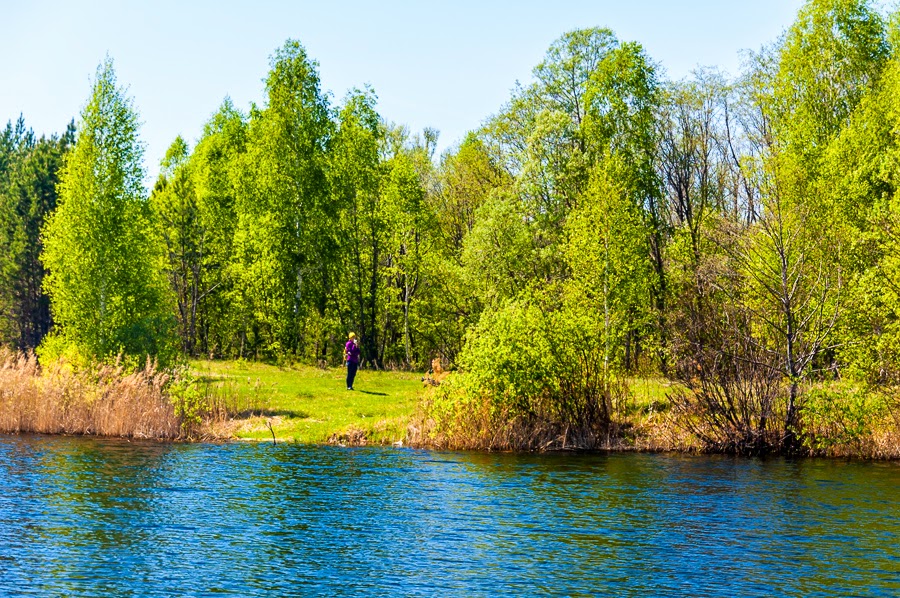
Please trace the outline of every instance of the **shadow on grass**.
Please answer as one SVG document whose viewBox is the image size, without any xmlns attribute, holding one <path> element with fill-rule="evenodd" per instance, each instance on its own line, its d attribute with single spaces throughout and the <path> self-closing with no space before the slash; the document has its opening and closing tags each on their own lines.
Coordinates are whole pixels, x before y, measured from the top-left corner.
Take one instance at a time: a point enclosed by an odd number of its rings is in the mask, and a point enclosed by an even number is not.
<svg viewBox="0 0 900 598">
<path fill-rule="evenodd" d="M 363 394 L 379 396 L 388 396 L 388 394 L 386 393 L 361 390 L 356 391 L 362 394 Z"/>
<path fill-rule="evenodd" d="M 203 384 L 211 384 L 221 382 L 225 382 L 229 378 L 233 378 L 233 376 L 214 374 L 207 375 L 199 375 L 195 378 L 197 382 Z"/>
<path fill-rule="evenodd" d="M 310 414 L 305 412 L 292 410 L 280 409 L 251 409 L 247 410 L 243 410 L 234 414 L 233 417 L 240 419 L 245 419 L 253 417 L 279 417 L 302 419 L 309 418 Z"/>
</svg>

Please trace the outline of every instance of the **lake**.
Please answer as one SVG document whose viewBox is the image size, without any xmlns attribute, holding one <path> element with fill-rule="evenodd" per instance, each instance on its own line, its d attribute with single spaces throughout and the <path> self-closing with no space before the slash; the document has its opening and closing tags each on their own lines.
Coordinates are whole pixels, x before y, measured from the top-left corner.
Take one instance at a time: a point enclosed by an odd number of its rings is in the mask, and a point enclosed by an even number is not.
<svg viewBox="0 0 900 598">
<path fill-rule="evenodd" d="M 635 454 L 526 454 L 444 453 L 403 449 L 318 447 L 277 444 L 159 444 L 70 437 L 0 436 L 0 594 L 85 596 L 262 595 L 450 595 L 454 596 L 627 594 L 636 595 L 900 595 L 900 464 L 812 460 L 754 460 L 718 457 Z"/>
</svg>

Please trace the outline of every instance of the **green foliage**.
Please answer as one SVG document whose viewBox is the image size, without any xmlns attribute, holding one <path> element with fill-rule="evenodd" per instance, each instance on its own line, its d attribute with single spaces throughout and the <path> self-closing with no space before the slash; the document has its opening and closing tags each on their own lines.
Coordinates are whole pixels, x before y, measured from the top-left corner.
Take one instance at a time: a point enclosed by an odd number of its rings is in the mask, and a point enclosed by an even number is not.
<svg viewBox="0 0 900 598">
<path fill-rule="evenodd" d="M 467 285 L 486 306 L 500 300 L 515 296 L 526 288 L 541 270 L 541 258 L 540 249 L 534 246 L 535 239 L 527 217 L 520 212 L 517 198 L 497 194 L 489 198 L 477 211 L 475 225 L 464 240 L 462 256 Z"/>
<path fill-rule="evenodd" d="M 92 364 L 93 359 L 91 355 L 86 353 L 84 348 L 73 343 L 56 328 L 43 338 L 39 347 L 35 351 L 40 360 L 45 363 L 65 363 L 76 369 L 83 369 Z"/>
<path fill-rule="evenodd" d="M 519 299 L 497 308 L 485 311 L 478 324 L 471 332 L 459 363 L 480 395 L 489 397 L 493 412 L 501 412 L 507 417 L 520 417 L 580 428 L 593 432 L 605 432 L 621 399 L 616 393 L 616 370 L 606 358 L 602 329 L 593 311 L 579 302 L 579 297 L 561 302 L 550 298 L 557 293 L 550 290 L 546 293 L 526 293 Z"/>
<path fill-rule="evenodd" d="M 198 430 L 203 420 L 204 416 L 208 415 L 210 407 L 207 394 L 201 380 L 189 368 L 183 367 L 175 371 L 172 379 L 167 388 L 169 398 L 174 408 L 175 415 L 180 423 L 183 436 L 189 437 Z"/>
<path fill-rule="evenodd" d="M 813 388 L 807 393 L 803 412 L 804 444 L 811 452 L 818 453 L 825 452 L 831 449 L 853 447 L 859 449 L 862 443 L 868 439 L 891 409 L 891 401 L 889 397 L 871 388 L 838 385 L 835 387 L 821 386 Z"/>
<path fill-rule="evenodd" d="M 5 248 L 0 257 L 0 343 L 24 350 L 34 350 L 49 331 L 52 323 L 48 299 L 42 288 L 45 271 L 40 259 L 43 245 L 40 233 L 46 217 L 56 208 L 58 175 L 65 154 L 74 141 L 74 124 L 70 124 L 64 136 L 36 139 L 30 130 L 25 129 L 24 119 L 20 117 L 14 128 L 10 122 L 0 136 L 0 247 Z"/>
<path fill-rule="evenodd" d="M 326 149 L 332 128 L 326 99 L 320 90 L 317 66 L 297 41 L 288 41 L 275 53 L 266 83 L 268 102 L 264 109 L 252 115 L 247 134 L 247 150 L 241 159 L 235 240 L 235 250 L 237 254 L 236 282 L 256 326 L 246 334 L 255 351 L 265 356 L 297 352 L 304 337 L 304 321 L 321 303 L 328 289 L 323 265 L 327 263 L 327 240 L 332 237 L 327 227 L 331 218 L 325 167 Z"/>
<path fill-rule="evenodd" d="M 821 153 L 830 139 L 844 126 L 855 108 L 867 91 L 879 78 L 889 53 L 884 20 L 868 0 L 810 0 L 802 8 L 795 23 L 788 31 L 779 52 L 778 72 L 773 82 L 773 100 L 776 132 L 791 149 L 804 156 L 815 157 Z"/>
<path fill-rule="evenodd" d="M 340 260 L 335 273 L 340 294 L 339 309 L 345 321 L 352 323 L 362 340 L 363 358 L 371 363 L 378 359 L 379 329 L 379 316 L 384 310 L 382 255 L 386 253 L 390 233 L 388 209 L 382 195 L 382 184 L 386 173 L 379 156 L 387 134 L 375 109 L 376 97 L 370 91 L 351 93 L 339 115 L 339 127 L 335 135 L 329 172 L 334 202 L 340 216 L 338 227 Z"/>
<path fill-rule="evenodd" d="M 59 205 L 46 224 L 42 233 L 45 245 L 42 261 L 49 272 L 44 281 L 59 333 L 86 355 L 102 359 L 122 353 L 135 356 L 154 355 L 165 361 L 171 358 L 171 313 L 167 289 L 161 274 L 161 252 L 143 189 L 142 148 L 137 136 L 138 118 L 131 102 L 117 84 L 111 60 L 106 60 L 98 69 L 91 97 L 82 114 L 77 141 L 60 177 Z"/>
<path fill-rule="evenodd" d="M 573 211 L 567 224 L 569 239 L 566 254 L 571 273 L 570 291 L 584 308 L 597 315 L 605 364 L 622 370 L 631 367 L 637 340 L 652 335 L 652 291 L 653 269 L 646 243 L 649 231 L 640 211 L 629 196 L 625 177 L 621 176 L 622 159 L 610 157 L 603 168 L 596 171 L 588 191 L 579 208 Z"/>
</svg>

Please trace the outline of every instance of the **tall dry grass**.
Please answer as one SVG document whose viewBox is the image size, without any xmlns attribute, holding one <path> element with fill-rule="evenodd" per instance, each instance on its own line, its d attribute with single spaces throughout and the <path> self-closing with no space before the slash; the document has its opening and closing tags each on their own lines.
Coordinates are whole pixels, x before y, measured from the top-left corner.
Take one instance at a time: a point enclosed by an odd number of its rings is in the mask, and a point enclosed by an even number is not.
<svg viewBox="0 0 900 598">
<path fill-rule="evenodd" d="M 176 439 L 184 436 L 185 430 L 167 393 L 170 374 L 157 370 L 151 361 L 138 371 L 129 372 L 119 363 L 76 370 L 64 363 L 54 363 L 41 367 L 33 355 L 19 354 L 0 348 L 0 433 L 23 433 L 74 434 L 155 439 Z"/>
</svg>

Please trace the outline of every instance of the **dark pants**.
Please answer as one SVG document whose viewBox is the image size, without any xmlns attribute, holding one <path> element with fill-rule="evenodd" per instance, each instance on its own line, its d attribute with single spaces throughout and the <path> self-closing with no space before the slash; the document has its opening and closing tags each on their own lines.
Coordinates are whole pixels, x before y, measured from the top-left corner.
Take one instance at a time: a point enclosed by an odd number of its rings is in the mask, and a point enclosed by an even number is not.
<svg viewBox="0 0 900 598">
<path fill-rule="evenodd" d="M 348 389 L 352 389 L 355 376 L 359 366 L 358 362 L 347 361 L 347 376 L 346 380 Z"/>
</svg>

